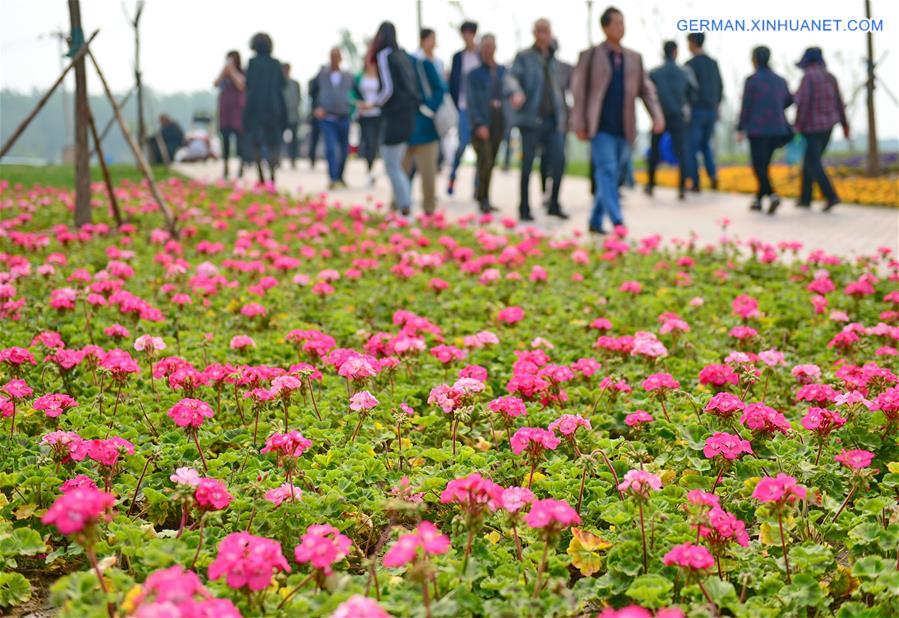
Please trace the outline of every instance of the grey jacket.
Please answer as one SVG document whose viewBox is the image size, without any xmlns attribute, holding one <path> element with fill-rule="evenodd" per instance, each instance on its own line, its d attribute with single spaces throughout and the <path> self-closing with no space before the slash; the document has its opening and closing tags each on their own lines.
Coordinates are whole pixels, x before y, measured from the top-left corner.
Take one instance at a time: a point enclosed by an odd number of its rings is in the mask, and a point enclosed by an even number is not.
<svg viewBox="0 0 899 618">
<path fill-rule="evenodd" d="M 551 100 L 558 131 L 565 132 L 567 122 L 563 92 L 558 80 L 559 72 L 558 63 L 554 55 L 548 56 L 550 83 L 546 85 L 544 77 L 543 59 L 539 51 L 534 46 L 519 52 L 516 56 L 508 75 L 512 92 L 519 92 L 525 95 L 525 101 L 521 108 L 513 111 L 512 121 L 515 126 L 527 128 L 539 126 L 539 114 L 544 88 L 551 88 Z"/>
<path fill-rule="evenodd" d="M 681 114 L 687 115 L 690 98 L 696 87 L 696 80 L 691 70 L 677 65 L 674 60 L 668 59 L 660 66 L 652 70 L 649 76 L 655 86 L 663 113 L 670 116 Z"/>
<path fill-rule="evenodd" d="M 330 76 L 330 67 L 324 67 L 317 77 L 317 106 L 324 108 L 326 115 L 340 117 L 349 116 L 351 111 L 351 100 L 350 95 L 355 86 L 354 78 L 348 71 L 341 71 L 341 78 L 336 87 L 332 84 Z"/>
</svg>

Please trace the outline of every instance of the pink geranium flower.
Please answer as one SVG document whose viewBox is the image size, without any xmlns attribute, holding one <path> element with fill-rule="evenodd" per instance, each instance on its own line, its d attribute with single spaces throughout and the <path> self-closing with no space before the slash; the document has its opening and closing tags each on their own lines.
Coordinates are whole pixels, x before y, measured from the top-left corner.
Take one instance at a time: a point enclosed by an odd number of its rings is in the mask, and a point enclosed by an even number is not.
<svg viewBox="0 0 899 618">
<path fill-rule="evenodd" d="M 282 553 L 280 543 L 270 539 L 255 536 L 245 532 L 230 533 L 219 543 L 218 556 L 210 565 L 208 571 L 209 579 L 215 580 L 225 576 L 227 585 L 233 589 L 247 588 L 252 591 L 260 591 L 270 586 L 273 575 L 279 571 L 290 572 L 291 568 Z"/>
<path fill-rule="evenodd" d="M 543 530 L 547 532 L 558 532 L 570 526 L 581 523 L 581 519 L 576 510 L 563 500 L 543 499 L 534 501 L 529 512 L 525 515 L 524 520 L 529 527 Z"/>
<path fill-rule="evenodd" d="M 88 487 L 81 487 L 65 493 L 55 501 L 41 519 L 42 523 L 55 526 L 61 534 L 68 535 L 82 532 L 86 529 L 101 521 L 108 521 L 112 518 L 110 512 L 116 501 L 115 496 L 97 489 Z"/>
<path fill-rule="evenodd" d="M 171 407 L 167 414 L 175 423 L 178 427 L 197 429 L 202 425 L 205 419 L 214 417 L 214 413 L 211 407 L 206 403 L 200 400 L 188 398 L 184 398 Z"/>
<path fill-rule="evenodd" d="M 295 559 L 299 564 L 309 563 L 315 568 L 321 570 L 326 576 L 331 574 L 333 564 L 345 558 L 349 553 L 352 543 L 351 539 L 341 533 L 331 525 L 310 525 L 306 533 L 302 536 L 300 544 L 295 547 Z"/>
<path fill-rule="evenodd" d="M 671 566 L 671 565 L 678 566 L 693 571 L 698 571 L 708 569 L 714 566 L 714 558 L 707 548 L 689 543 L 689 542 L 674 546 L 663 558 L 663 564 Z"/>
<path fill-rule="evenodd" d="M 743 454 L 752 454 L 752 448 L 749 442 L 738 435 L 722 432 L 716 432 L 706 440 L 705 446 L 703 450 L 705 457 L 712 459 L 716 457 L 720 457 L 727 461 L 731 461 L 737 459 Z"/>
<path fill-rule="evenodd" d="M 834 457 L 834 460 L 855 471 L 869 467 L 875 456 L 875 453 L 865 450 L 857 449 L 855 450 L 845 450 Z"/>
<path fill-rule="evenodd" d="M 401 535 L 397 541 L 385 554 L 383 561 L 385 567 L 399 567 L 414 561 L 420 557 L 425 558 L 430 555 L 440 555 L 446 553 L 450 546 L 450 539 L 444 535 L 429 521 L 421 521 L 413 533 Z"/>
<path fill-rule="evenodd" d="M 194 496 L 198 508 L 205 511 L 210 511 L 221 510 L 227 507 L 232 501 L 233 497 L 227 489 L 226 485 L 223 481 L 212 478 L 201 478 L 195 487 Z"/>
<path fill-rule="evenodd" d="M 763 477 L 757 484 L 753 492 L 752 497 L 764 503 L 769 503 L 786 504 L 805 499 L 806 495 L 806 488 L 798 483 L 794 477 L 779 472 L 776 477 Z"/>
<path fill-rule="evenodd" d="M 32 407 L 36 410 L 44 412 L 47 417 L 54 418 L 58 417 L 67 410 L 78 406 L 77 401 L 69 395 L 58 393 L 54 393 L 44 395 L 38 398 L 33 402 Z"/>
<path fill-rule="evenodd" d="M 361 391 L 354 394 L 350 399 L 350 409 L 356 411 L 362 411 L 366 412 L 372 409 L 378 405 L 379 401 L 367 391 Z"/>
<path fill-rule="evenodd" d="M 277 507 L 287 501 L 296 502 L 300 500 L 302 496 L 301 488 L 285 481 L 281 486 L 267 491 L 264 496 L 265 500 Z"/>
<path fill-rule="evenodd" d="M 625 418 L 625 424 L 630 427 L 639 428 L 646 424 L 653 422 L 653 416 L 644 410 L 637 410 L 636 412 L 629 414 Z"/>
<path fill-rule="evenodd" d="M 649 472 L 642 470 L 634 469 L 627 472 L 618 486 L 618 490 L 624 492 L 628 492 L 641 499 L 648 499 L 650 491 L 657 491 L 661 489 L 662 485 L 661 479 L 657 476 Z"/>
</svg>

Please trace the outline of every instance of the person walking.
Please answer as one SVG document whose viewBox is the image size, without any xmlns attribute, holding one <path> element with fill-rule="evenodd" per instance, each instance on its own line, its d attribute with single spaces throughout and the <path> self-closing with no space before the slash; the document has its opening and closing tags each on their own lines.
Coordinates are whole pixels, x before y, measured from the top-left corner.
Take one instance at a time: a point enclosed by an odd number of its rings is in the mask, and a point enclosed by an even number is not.
<svg viewBox="0 0 899 618">
<path fill-rule="evenodd" d="M 421 28 L 419 40 L 420 44 L 419 49 L 414 53 L 415 58 L 421 60 L 426 59 L 430 61 L 433 65 L 441 79 L 444 79 L 445 71 L 443 60 L 437 56 L 435 52 L 437 45 L 436 32 L 430 28 Z"/>
<path fill-rule="evenodd" d="M 596 189 L 588 228 L 590 233 L 605 234 L 603 223 L 605 216 L 610 219 L 613 226 L 623 225 L 618 186 L 636 136 L 636 121 L 635 98 L 640 97 L 652 119 L 652 132 L 660 135 L 665 129 L 664 115 L 658 101 L 655 88 L 643 66 L 642 58 L 639 53 L 620 45 L 626 29 L 623 14 L 616 7 L 609 7 L 601 14 L 600 23 L 606 38 L 604 42 L 581 53 L 572 76 L 572 90 L 574 101 L 571 113 L 571 128 L 580 140 L 590 140 L 591 156 L 594 166 L 593 178 Z"/>
<path fill-rule="evenodd" d="M 811 207 L 813 184 L 817 183 L 825 200 L 824 212 L 828 212 L 840 201 L 828 177 L 822 162 L 822 156 L 828 145 L 833 128 L 838 122 L 842 127 L 844 135 L 849 140 L 850 130 L 843 101 L 836 78 L 827 70 L 821 49 L 817 47 L 807 48 L 797 66 L 805 72 L 794 98 L 797 107 L 795 129 L 805 138 L 806 146 L 803 160 L 800 196 L 796 206 L 806 208 Z"/>
<path fill-rule="evenodd" d="M 377 107 L 366 107 L 357 111 L 360 131 L 359 154 L 366 162 L 367 166 L 369 186 L 374 186 L 375 178 L 373 171 L 374 162 L 377 157 L 381 138 L 381 110 Z M 366 54 L 363 69 L 356 78 L 356 87 L 354 92 L 359 102 L 369 105 L 373 104 L 380 89 L 380 84 L 376 62 L 370 54 Z"/>
<path fill-rule="evenodd" d="M 689 163 L 691 179 L 691 191 L 700 192 L 699 167 L 698 154 L 702 154 L 704 165 L 713 190 L 718 189 L 718 179 L 713 149 L 711 144 L 719 114 L 719 107 L 723 97 L 723 85 L 717 61 L 705 54 L 703 47 L 705 39 L 705 33 L 690 33 L 687 38 L 689 50 L 693 56 L 686 64 L 695 77 L 696 87 L 692 92 L 690 125 L 689 126 Z"/>
<path fill-rule="evenodd" d="M 307 154 L 310 164 L 310 170 L 315 168 L 320 137 L 320 124 L 318 120 L 315 116 L 315 110 L 318 105 L 318 83 L 317 79 L 320 72 L 325 69 L 324 64 L 311 80 L 309 80 L 308 87 L 308 94 L 310 103 L 308 119 L 309 129 L 307 136 Z"/>
<path fill-rule="evenodd" d="M 412 59 L 415 66 L 418 91 L 422 102 L 416 113 L 414 127 L 403 160 L 403 169 L 410 179 L 414 168 L 421 180 L 423 211 L 430 216 L 436 211 L 436 179 L 440 140 L 433 118 L 441 104 L 448 89 L 433 62 L 425 57 Z"/>
<path fill-rule="evenodd" d="M 300 86 L 298 82 L 290 77 L 291 64 L 285 63 L 281 65 L 284 72 L 285 84 L 283 95 L 286 109 L 286 122 L 290 137 L 286 142 L 287 152 L 291 162 L 291 168 L 295 170 L 298 156 L 299 146 L 299 137 L 298 132 L 300 116 L 299 109 L 301 101 L 301 95 Z"/>
<path fill-rule="evenodd" d="M 373 102 L 360 104 L 360 110 L 380 108 L 383 125 L 381 156 L 392 185 L 394 207 L 403 217 L 411 213 L 411 189 L 408 175 L 404 172 L 402 164 L 415 124 L 419 101 L 417 78 L 412 59 L 398 44 L 395 26 L 392 22 L 386 21 L 380 24 L 369 52 L 370 60 L 376 62 L 381 87 Z"/>
<path fill-rule="evenodd" d="M 547 172 L 552 184 L 551 194 L 548 206 L 548 214 L 563 219 L 569 218 L 561 209 L 558 199 L 559 195 L 564 152 L 565 114 L 563 93 L 558 81 L 558 69 L 552 46 L 552 32 L 550 22 L 544 18 L 536 20 L 533 29 L 534 45 L 518 52 L 508 73 L 513 93 L 510 100 L 514 111 L 515 123 L 521 133 L 522 151 L 520 186 L 519 217 L 522 222 L 534 221 L 529 202 L 530 177 L 534 160 L 539 149 L 541 158 L 547 158 Z"/>
<path fill-rule="evenodd" d="M 222 151 L 224 168 L 223 176 L 226 181 L 229 177 L 229 161 L 231 154 L 232 136 L 239 163 L 238 177 L 242 177 L 243 171 L 243 159 L 242 155 L 243 137 L 243 126 L 242 117 L 245 100 L 244 94 L 246 83 L 239 51 L 233 50 L 227 53 L 225 64 L 214 84 L 219 89 L 218 104 L 218 117 L 219 129 L 222 141 Z"/>
<path fill-rule="evenodd" d="M 329 190 L 346 188 L 343 176 L 349 149 L 349 125 L 351 109 L 351 93 L 355 87 L 354 79 L 350 73 L 341 69 L 342 56 L 339 48 L 335 47 L 330 50 L 330 64 L 320 72 L 316 80 L 317 86 L 317 105 L 313 112 L 320 124 L 320 130 L 324 138 L 326 157 L 328 164 Z"/>
<path fill-rule="evenodd" d="M 256 55 L 250 60 L 246 73 L 246 104 L 243 111 L 243 124 L 247 134 L 250 151 L 256 164 L 260 184 L 264 184 L 265 178 L 263 173 L 262 160 L 264 156 L 268 164 L 270 181 L 273 186 L 275 182 L 275 171 L 278 165 L 283 133 L 286 123 L 286 108 L 283 95 L 285 80 L 280 62 L 272 57 L 273 46 L 271 38 L 266 33 L 257 33 L 251 40 L 250 46 Z"/>
<path fill-rule="evenodd" d="M 781 202 L 780 197 L 775 193 L 770 181 L 769 168 L 774 152 L 779 148 L 787 144 L 792 138 L 792 130 L 785 116 L 785 109 L 791 105 L 793 101 L 785 80 L 769 68 L 770 50 L 764 46 L 758 46 L 752 52 L 752 63 L 756 71 L 746 79 L 743 94 L 738 126 L 737 140 L 741 141 L 748 136 L 753 170 L 758 182 L 756 196 L 749 208 L 754 211 L 760 211 L 764 208 L 762 202 L 765 197 L 769 198 L 768 214 L 774 214 Z"/>
<path fill-rule="evenodd" d="M 475 40 L 478 28 L 478 23 L 471 21 L 464 21 L 460 27 L 460 34 L 464 43 L 463 49 L 455 53 L 452 58 L 449 79 L 449 91 L 452 99 L 459 113 L 458 130 L 458 144 L 451 162 L 447 191 L 449 195 L 453 194 L 458 170 L 471 137 L 471 128 L 468 122 L 467 105 L 467 75 L 479 65 L 480 60 Z"/>
<path fill-rule="evenodd" d="M 663 46 L 664 60 L 663 64 L 650 72 L 650 78 L 656 89 L 664 117 L 666 131 L 670 136 L 674 154 L 679 168 L 678 199 L 683 200 L 686 178 L 688 174 L 686 141 L 686 120 L 689 116 L 689 97 L 696 84 L 691 72 L 679 66 L 676 61 L 678 53 L 677 44 L 673 41 L 666 41 Z M 648 182 L 645 193 L 652 195 L 655 184 L 655 174 L 660 158 L 661 134 L 652 133 L 648 171 Z"/>
<path fill-rule="evenodd" d="M 496 42 L 493 34 L 486 34 L 481 37 L 480 46 L 481 65 L 469 73 L 467 78 L 468 108 L 469 121 L 472 128 L 472 142 L 477 158 L 477 171 L 476 196 L 480 211 L 486 213 L 498 210 L 490 204 L 489 196 L 491 179 L 500 145 L 506 133 L 507 118 L 504 100 L 508 98 L 510 91 L 505 84 L 506 68 L 495 61 Z"/>
</svg>

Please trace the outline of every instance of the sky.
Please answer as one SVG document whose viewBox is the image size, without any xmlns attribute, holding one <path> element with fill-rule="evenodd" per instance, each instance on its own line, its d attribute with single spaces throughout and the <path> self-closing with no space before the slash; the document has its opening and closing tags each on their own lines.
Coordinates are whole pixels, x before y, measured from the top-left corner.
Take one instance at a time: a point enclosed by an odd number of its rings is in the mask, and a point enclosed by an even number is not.
<svg viewBox="0 0 899 618">
<path fill-rule="evenodd" d="M 254 31 L 267 31 L 274 40 L 275 56 L 292 64 L 295 77 L 305 83 L 327 58 L 329 48 L 339 42 L 339 32 L 346 28 L 359 46 L 372 35 L 383 18 L 395 22 L 402 46 L 417 48 L 416 0 L 147 0 L 141 27 L 143 82 L 155 90 L 166 93 L 211 89 L 227 49 L 238 49 L 248 58 L 248 42 Z M 593 2 L 593 19 L 589 20 L 586 0 L 421 0 L 423 25 L 437 30 L 438 53 L 446 62 L 461 44 L 456 29 L 464 18 L 478 21 L 482 31 L 496 34 L 499 59 L 511 59 L 515 51 L 530 44 L 532 22 L 539 17 L 549 17 L 560 46 L 559 57 L 572 63 L 588 44 L 588 23 L 595 43 L 603 38 L 598 22 L 606 1 Z M 724 2 L 720 0 L 655 1 L 649 0 L 614 0 L 625 16 L 625 45 L 641 52 L 648 68 L 660 62 L 662 41 L 673 38 L 681 45 L 681 61 L 687 58 L 685 33 L 677 30 L 677 20 L 690 19 L 844 19 L 863 17 L 864 0 L 834 2 L 767 0 Z M 855 32 L 720 32 L 707 34 L 706 51 L 720 63 L 729 105 L 738 102 L 744 78 L 751 72 L 750 57 L 752 47 L 763 43 L 772 49 L 772 66 L 795 89 L 802 74 L 794 65 L 806 46 L 821 45 L 831 71 L 837 76 L 847 103 L 864 79 L 865 34 Z M 48 33 L 69 28 L 66 0 L 0 0 L 0 88 L 26 91 L 47 89 L 61 69 L 58 42 Z M 133 11 L 136 0 L 82 0 L 82 20 L 86 32 L 101 29 L 93 49 L 114 91 L 125 92 L 133 85 L 133 33 L 124 14 Z M 895 96 L 899 94 L 899 1 L 871 0 L 874 17 L 883 19 L 884 31 L 875 35 L 875 59 L 884 58 L 878 73 Z M 899 137 L 897 106 L 881 87 L 876 98 L 879 135 L 885 139 Z M 861 89 L 850 106 L 850 122 L 860 133 L 865 131 L 865 98 Z M 90 74 L 89 90 L 99 92 L 99 81 Z M 640 114 L 641 127 L 649 126 L 646 115 Z"/>
</svg>

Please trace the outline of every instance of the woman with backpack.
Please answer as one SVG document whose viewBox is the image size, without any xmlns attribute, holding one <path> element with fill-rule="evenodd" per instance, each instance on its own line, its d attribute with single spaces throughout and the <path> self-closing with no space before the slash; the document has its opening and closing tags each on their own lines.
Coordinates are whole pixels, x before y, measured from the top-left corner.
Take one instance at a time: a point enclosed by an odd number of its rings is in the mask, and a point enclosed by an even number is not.
<svg viewBox="0 0 899 618">
<path fill-rule="evenodd" d="M 415 69 L 409 55 L 398 45 L 395 26 L 386 20 L 379 27 L 369 51 L 369 60 L 376 62 L 381 88 L 372 103 L 361 102 L 358 108 L 362 111 L 376 107 L 380 109 L 383 127 L 383 140 L 381 155 L 394 193 L 394 208 L 404 216 L 411 213 L 411 183 L 403 168 L 403 162 L 415 127 L 416 115 L 420 99 Z"/>
</svg>

